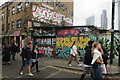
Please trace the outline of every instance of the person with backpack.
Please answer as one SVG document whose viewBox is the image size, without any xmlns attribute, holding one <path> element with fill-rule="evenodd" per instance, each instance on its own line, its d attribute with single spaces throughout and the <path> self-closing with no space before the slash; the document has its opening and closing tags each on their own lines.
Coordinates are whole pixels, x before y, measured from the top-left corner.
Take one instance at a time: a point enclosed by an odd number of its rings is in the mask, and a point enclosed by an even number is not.
<svg viewBox="0 0 120 80">
<path fill-rule="evenodd" d="M 84 64 L 84 69 L 82 74 L 80 80 L 83 80 L 85 78 L 86 74 L 91 74 L 91 77 L 93 77 L 92 72 L 92 64 L 91 66 L 92 58 L 92 52 L 91 54 L 92 50 L 91 52 L 92 48 L 92 44 L 95 43 L 93 41 L 89 41 L 88 44 L 89 45 L 85 47 L 85 50 L 86 52 L 84 56 L 84 62 L 83 60 Z"/>
<path fill-rule="evenodd" d="M 31 44 L 32 43 L 27 43 L 25 47 L 23 47 L 21 55 L 22 59 L 22 66 L 19 73 L 21 74 L 19 75 L 23 75 L 23 71 L 24 67 L 25 67 L 27 66 L 28 70 L 28 74 L 29 76 L 33 76 L 33 74 L 31 72 L 32 58 Z"/>
<path fill-rule="evenodd" d="M 78 59 L 78 51 L 77 53 L 78 50 L 77 49 L 76 42 L 74 41 L 71 47 L 69 60 L 68 65 L 68 66 L 72 66 L 71 63 L 73 59 L 73 57 L 74 57 L 78 65 L 78 67 L 83 65 L 81 64 L 80 63 Z"/>
</svg>

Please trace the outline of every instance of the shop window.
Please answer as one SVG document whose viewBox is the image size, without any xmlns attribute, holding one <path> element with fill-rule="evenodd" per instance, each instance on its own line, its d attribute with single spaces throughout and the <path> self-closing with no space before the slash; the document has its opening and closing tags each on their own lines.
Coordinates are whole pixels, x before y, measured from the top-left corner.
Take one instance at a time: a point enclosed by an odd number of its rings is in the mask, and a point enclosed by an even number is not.
<svg viewBox="0 0 120 80">
<path fill-rule="evenodd" d="M 2 24 L 2 31 L 6 30 L 5 29 L 4 24 Z"/>
<path fill-rule="evenodd" d="M 22 20 L 20 19 L 18 20 L 17 21 L 17 28 L 21 28 L 22 24 Z"/>
<path fill-rule="evenodd" d="M 12 29 L 14 29 L 15 28 L 14 21 L 12 21 Z"/>
<path fill-rule="evenodd" d="M 15 14 L 15 7 L 13 5 L 12 10 L 12 14 Z"/>
<path fill-rule="evenodd" d="M 5 17 L 4 11 L 1 15 L 1 19 L 4 19 Z"/>
<path fill-rule="evenodd" d="M 21 1 L 18 5 L 17 3 L 17 12 L 20 12 L 22 9 L 22 3 Z"/>
</svg>

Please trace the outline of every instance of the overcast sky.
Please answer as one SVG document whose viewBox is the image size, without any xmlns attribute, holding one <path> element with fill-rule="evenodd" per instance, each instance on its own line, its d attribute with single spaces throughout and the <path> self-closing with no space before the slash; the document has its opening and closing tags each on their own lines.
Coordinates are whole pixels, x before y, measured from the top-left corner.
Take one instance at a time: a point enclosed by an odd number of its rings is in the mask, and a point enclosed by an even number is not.
<svg viewBox="0 0 120 80">
<path fill-rule="evenodd" d="M 90 16 L 95 15 L 95 26 L 96 24 L 99 28 L 101 25 L 101 18 L 102 10 L 107 10 L 108 23 L 108 27 L 111 28 L 111 16 L 112 4 L 112 0 L 73 0 L 75 1 L 74 6 L 74 25 L 85 25 L 86 23 L 86 18 L 88 18 Z M 117 21 L 117 17 L 114 19 L 116 19 L 115 22 L 115 27 L 117 30 L 117 23 L 116 25 Z M 117 8 L 117 3 L 116 6 Z"/>
<path fill-rule="evenodd" d="M 90 16 L 95 15 L 95 25 L 99 27 L 101 26 L 101 17 L 100 17 L 102 13 L 102 10 L 107 10 L 108 24 L 108 28 L 111 28 L 111 16 L 112 4 L 112 0 L 74 0 L 74 25 L 86 25 L 86 18 L 88 18 Z M 117 26 L 118 26 L 117 22 L 118 24 L 117 14 L 118 16 L 117 11 L 117 3 L 116 5 L 116 9 L 115 14 L 116 12 L 115 16 L 116 14 L 115 21 L 115 29 L 119 29 L 118 28 Z M 1 0 L 0 3 L 0 5 L 6 1 L 9 1 L 7 0 Z"/>
</svg>

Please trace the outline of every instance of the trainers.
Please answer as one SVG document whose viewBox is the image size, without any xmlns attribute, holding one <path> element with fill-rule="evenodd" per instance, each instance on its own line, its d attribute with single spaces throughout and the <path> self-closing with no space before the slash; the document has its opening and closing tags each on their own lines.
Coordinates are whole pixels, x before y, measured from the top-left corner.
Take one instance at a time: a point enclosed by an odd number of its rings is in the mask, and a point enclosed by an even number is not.
<svg viewBox="0 0 120 80">
<path fill-rule="evenodd" d="M 33 74 L 32 73 L 28 73 L 29 76 L 33 76 Z"/>
<path fill-rule="evenodd" d="M 21 70 L 20 75 L 23 75 L 23 72 Z"/>
<path fill-rule="evenodd" d="M 73 65 L 69 64 L 67 65 L 71 67 Z"/>
<path fill-rule="evenodd" d="M 82 64 L 78 64 L 78 67 L 82 66 Z"/>
</svg>

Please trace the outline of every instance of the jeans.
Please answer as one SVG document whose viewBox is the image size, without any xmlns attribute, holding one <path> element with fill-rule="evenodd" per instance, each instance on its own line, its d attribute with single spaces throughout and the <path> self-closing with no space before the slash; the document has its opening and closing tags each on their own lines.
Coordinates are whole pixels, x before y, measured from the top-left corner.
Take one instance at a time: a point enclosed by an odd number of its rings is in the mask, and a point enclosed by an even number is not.
<svg viewBox="0 0 120 80">
<path fill-rule="evenodd" d="M 101 64 L 99 64 L 98 63 L 97 68 L 93 68 L 94 75 L 93 76 L 93 80 L 102 80 L 102 71 L 100 67 L 101 67 Z"/>
</svg>

